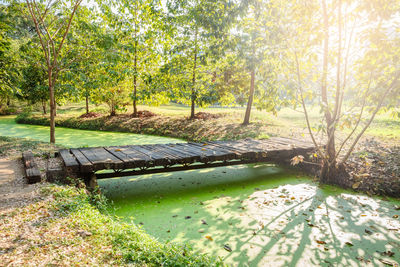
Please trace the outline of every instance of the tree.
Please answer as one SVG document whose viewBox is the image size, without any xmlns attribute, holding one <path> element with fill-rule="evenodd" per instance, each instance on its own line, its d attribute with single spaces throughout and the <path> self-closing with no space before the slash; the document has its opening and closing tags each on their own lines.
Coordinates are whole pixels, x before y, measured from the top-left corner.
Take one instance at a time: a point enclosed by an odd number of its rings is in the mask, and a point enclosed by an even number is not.
<svg viewBox="0 0 400 267">
<path fill-rule="evenodd" d="M 82 0 L 77 0 L 69 2 L 48 0 L 47 2 L 42 2 L 38 3 L 30 0 L 26 0 L 27 7 L 29 14 L 33 21 L 37 35 L 44 57 L 47 70 L 49 94 L 50 106 L 50 143 L 55 143 L 55 121 L 56 109 L 55 88 L 60 72 L 67 63 L 62 61 L 63 53 L 68 53 L 68 51 L 63 51 L 63 47 L 67 38 L 73 18 Z"/>
<path fill-rule="evenodd" d="M 169 75 L 174 90 L 172 96 L 178 99 L 181 103 L 189 104 L 191 108 L 190 119 L 194 118 L 196 104 L 202 106 L 217 102 L 221 93 L 216 90 L 215 77 L 216 73 L 212 66 L 219 58 L 227 36 L 237 15 L 238 7 L 234 1 L 224 0 L 214 1 L 188 0 L 179 2 L 167 1 L 168 11 L 168 15 L 174 26 L 173 33 L 174 39 L 174 43 L 169 56 L 168 62 L 163 68 L 169 70 Z"/>
<path fill-rule="evenodd" d="M 276 56 L 274 50 L 280 39 L 278 28 L 277 4 L 273 1 L 257 0 L 251 0 L 246 7 L 247 11 L 238 25 L 237 31 L 238 39 L 237 50 L 240 56 L 244 61 L 246 68 L 250 75 L 250 82 L 246 110 L 243 122 L 243 125 L 248 125 L 250 121 L 251 110 L 253 105 L 255 92 L 258 90 L 263 101 L 259 103 L 259 107 L 275 112 L 276 103 L 279 99 L 277 91 L 276 78 L 272 70 L 277 67 Z M 267 94 L 262 95 L 260 91 L 264 89 Z"/>
<path fill-rule="evenodd" d="M 288 80 L 293 81 L 291 73 L 295 73 L 297 94 L 303 109 L 310 136 L 316 147 L 318 155 L 322 162 L 321 182 L 327 183 L 346 184 L 345 180 L 347 176 L 344 165 L 362 136 L 370 125 L 376 115 L 384 105 L 390 109 L 399 98 L 399 88 L 400 66 L 398 62 L 400 51 L 398 46 L 399 36 L 393 33 L 389 25 L 394 22 L 399 14 L 400 8 L 399 1 L 382 2 L 376 1 L 342 1 L 328 2 L 324 0 L 320 3 L 298 2 L 284 12 L 291 15 L 285 25 L 286 33 Z M 323 147 L 318 143 L 308 113 L 307 101 L 314 101 L 319 103 L 323 117 L 321 125 L 317 127 L 326 134 Z M 337 139 L 337 131 L 342 128 L 350 128 L 349 133 L 341 139 Z"/>
</svg>

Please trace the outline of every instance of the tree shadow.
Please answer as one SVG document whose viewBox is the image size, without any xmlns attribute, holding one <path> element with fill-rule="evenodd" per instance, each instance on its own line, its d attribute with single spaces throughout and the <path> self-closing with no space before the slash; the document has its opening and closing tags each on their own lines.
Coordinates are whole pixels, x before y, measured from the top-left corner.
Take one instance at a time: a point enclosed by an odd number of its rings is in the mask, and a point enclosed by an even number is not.
<svg viewBox="0 0 400 267">
<path fill-rule="evenodd" d="M 226 263 L 241 266 L 263 266 L 267 265 L 288 266 L 306 266 L 313 265 L 334 266 L 383 265 L 382 260 L 399 263 L 400 257 L 400 224 L 396 216 L 398 212 L 393 205 L 399 201 L 390 202 L 351 193 L 331 187 L 319 187 L 308 178 L 298 177 L 293 173 L 268 165 L 241 165 L 229 167 L 144 176 L 135 178 L 119 178 L 101 182 L 118 209 L 116 214 L 125 218 L 133 215 L 135 224 L 143 224 L 143 228 L 150 234 L 164 241 L 168 241 L 189 244 L 199 251 L 221 257 Z"/>
</svg>

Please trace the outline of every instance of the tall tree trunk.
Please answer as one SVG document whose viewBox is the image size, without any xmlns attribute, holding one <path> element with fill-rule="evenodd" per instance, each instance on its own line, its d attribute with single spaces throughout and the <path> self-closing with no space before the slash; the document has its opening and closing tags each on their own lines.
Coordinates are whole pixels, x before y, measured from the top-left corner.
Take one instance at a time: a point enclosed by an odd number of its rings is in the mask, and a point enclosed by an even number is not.
<svg viewBox="0 0 400 267">
<path fill-rule="evenodd" d="M 323 61 L 323 69 L 321 85 L 321 94 L 322 102 L 324 106 L 325 110 L 325 117 L 327 129 L 326 128 L 327 134 L 326 157 L 323 161 L 323 166 L 321 174 L 321 181 L 325 183 L 332 183 L 331 179 L 334 179 L 336 167 L 336 160 L 335 137 L 335 122 L 329 109 L 328 101 L 327 88 L 327 78 L 328 66 L 329 46 L 328 48 L 329 40 L 329 27 L 328 16 L 327 11 L 326 0 L 323 0 L 322 3 L 323 14 L 324 36 Z M 340 62 L 336 63 L 340 65 Z"/>
<path fill-rule="evenodd" d="M 198 35 L 197 28 L 196 27 L 195 38 L 194 57 L 193 71 L 192 74 L 192 82 L 191 101 L 191 112 L 190 119 L 194 119 L 195 115 L 195 104 L 196 96 L 195 87 L 196 77 L 197 59 L 197 33 Z"/>
<path fill-rule="evenodd" d="M 86 110 L 86 114 L 89 114 L 89 97 L 88 93 L 86 93 L 85 98 Z"/>
<path fill-rule="evenodd" d="M 137 117 L 138 116 L 137 111 L 137 48 L 138 44 L 137 37 L 137 23 L 138 25 L 137 18 L 137 1 L 135 1 L 135 19 L 134 36 L 135 40 L 134 59 L 134 79 L 133 83 L 134 87 L 133 94 L 133 112 L 132 116 L 135 117 Z"/>
<path fill-rule="evenodd" d="M 55 115 L 56 117 L 55 97 L 53 81 L 52 76 L 52 69 L 50 68 L 49 67 L 48 72 L 49 87 L 50 103 L 50 143 L 54 144 L 55 142 Z"/>
<path fill-rule="evenodd" d="M 46 100 L 42 100 L 42 106 L 44 116 L 46 113 L 47 115 L 46 108 Z"/>
<path fill-rule="evenodd" d="M 249 96 L 247 105 L 246 110 L 245 116 L 244 118 L 243 125 L 248 125 L 250 121 L 251 108 L 253 103 L 254 90 L 255 84 L 255 71 L 254 66 L 253 69 L 251 71 L 251 80 Z"/>
<path fill-rule="evenodd" d="M 134 79 L 134 83 L 133 100 L 133 117 L 137 117 L 137 100 L 136 102 L 137 94 L 137 74 L 136 76 L 137 68 L 137 58 L 136 49 L 135 49 L 134 66 L 134 72 L 135 70 Z"/>
</svg>

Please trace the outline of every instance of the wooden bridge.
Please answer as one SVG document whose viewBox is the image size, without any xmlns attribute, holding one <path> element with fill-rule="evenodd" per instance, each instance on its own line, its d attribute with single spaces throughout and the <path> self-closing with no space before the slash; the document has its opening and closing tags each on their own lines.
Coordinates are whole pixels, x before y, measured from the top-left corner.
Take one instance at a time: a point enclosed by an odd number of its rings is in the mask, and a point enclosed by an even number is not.
<svg viewBox="0 0 400 267">
<path fill-rule="evenodd" d="M 68 149 L 60 150 L 59 153 L 63 161 L 68 175 L 83 178 L 88 185 L 90 180 L 115 177 L 128 176 L 195 169 L 263 162 L 274 162 L 278 163 L 287 162 L 295 156 L 300 155 L 304 155 L 314 150 L 314 146 L 312 144 L 290 139 L 277 137 L 264 140 L 247 139 L 235 141 L 216 141 L 200 143 L 186 143 L 164 144 L 97 147 Z"/>
</svg>

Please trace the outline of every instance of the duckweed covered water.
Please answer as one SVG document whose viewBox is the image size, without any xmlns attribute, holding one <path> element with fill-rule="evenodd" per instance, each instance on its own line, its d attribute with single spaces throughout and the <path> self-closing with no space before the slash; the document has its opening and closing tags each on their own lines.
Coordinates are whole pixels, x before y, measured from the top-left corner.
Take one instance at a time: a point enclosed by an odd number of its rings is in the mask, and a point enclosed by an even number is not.
<svg viewBox="0 0 400 267">
<path fill-rule="evenodd" d="M 113 132 L 82 130 L 58 127 L 56 129 L 56 143 L 68 147 L 99 146 L 124 145 L 141 144 L 172 143 L 183 142 L 180 139 L 156 136 L 136 134 L 131 133 Z M 0 135 L 3 136 L 19 137 L 32 139 L 45 142 L 49 142 L 49 127 L 45 126 L 30 125 L 24 124 L 17 124 L 15 121 L 15 116 L 2 116 L 0 119 Z"/>
<path fill-rule="evenodd" d="M 319 187 L 310 179 L 270 165 L 244 165 L 162 174 L 100 180 L 99 184 L 109 198 L 114 201 L 115 214 L 127 220 L 142 225 L 145 231 L 161 240 L 189 244 L 199 251 L 222 257 L 225 263 L 236 266 L 384 266 L 384 262 L 392 264 L 400 261 L 400 225 L 398 217 L 400 211 L 396 210 L 397 200 L 387 201 L 349 192 L 332 187 Z"/>
<path fill-rule="evenodd" d="M 113 212 L 126 220 L 142 226 L 147 232 L 163 241 L 177 242 L 187 244 L 202 252 L 221 257 L 227 264 L 237 266 L 373 266 L 396 265 L 400 260 L 400 230 L 398 200 L 384 200 L 356 194 L 333 187 L 320 187 L 309 178 L 266 164 L 257 164 L 226 167 L 100 180 L 99 185 L 106 194 L 113 202 Z M 57 127 L 56 139 L 59 144 L 71 147 L 180 142 L 177 139 L 135 134 L 77 130 Z M 48 141 L 48 127 L 16 124 L 12 116 L 0 118 L 0 135 L 29 138 L 42 141 Z"/>
</svg>

